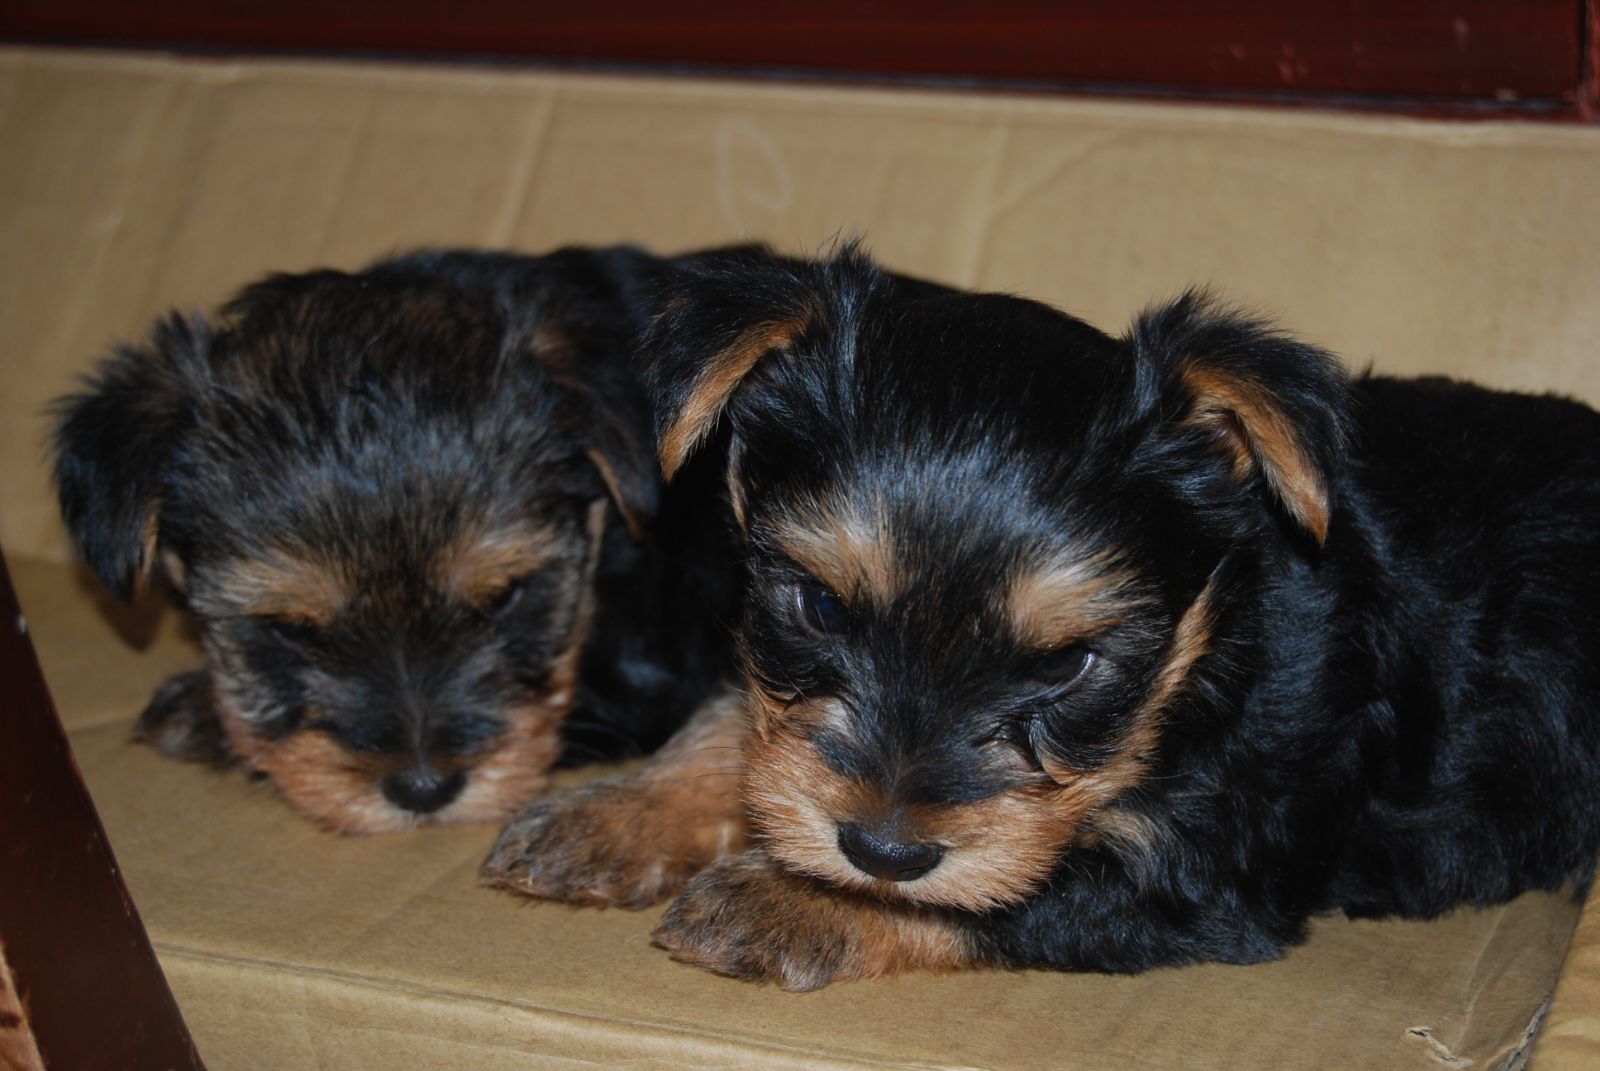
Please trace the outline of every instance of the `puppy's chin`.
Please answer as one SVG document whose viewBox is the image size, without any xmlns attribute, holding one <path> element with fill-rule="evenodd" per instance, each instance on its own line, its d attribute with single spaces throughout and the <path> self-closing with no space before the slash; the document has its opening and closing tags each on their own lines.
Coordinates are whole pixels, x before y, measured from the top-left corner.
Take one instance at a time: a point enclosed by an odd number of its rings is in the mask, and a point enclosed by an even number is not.
<svg viewBox="0 0 1600 1071">
<path fill-rule="evenodd" d="M 889 901 L 981 912 L 1018 901 L 1047 880 L 1082 823 L 1087 802 L 1052 782 L 1030 782 L 970 803 L 939 806 L 916 805 L 894 808 L 919 842 L 940 844 L 945 852 L 927 874 L 910 881 L 885 880 L 862 872 L 847 859 L 839 847 L 839 825 L 883 814 L 890 808 L 881 791 L 833 772 L 804 739 L 786 732 L 756 734 L 747 744 L 746 798 L 751 822 L 770 854 L 787 866 L 823 880 Z"/>
<path fill-rule="evenodd" d="M 530 703 L 507 714 L 509 727 L 488 750 L 460 768 L 466 781 L 457 799 L 427 815 L 398 807 L 381 792 L 381 780 L 395 765 L 389 758 L 350 752 L 321 731 L 302 731 L 270 743 L 252 735 L 243 719 L 224 713 L 223 720 L 232 746 L 250 768 L 265 775 L 291 807 L 328 831 L 351 835 L 403 831 L 422 825 L 504 821 L 540 794 L 560 749 L 558 726 L 566 705 L 553 703 Z"/>
</svg>

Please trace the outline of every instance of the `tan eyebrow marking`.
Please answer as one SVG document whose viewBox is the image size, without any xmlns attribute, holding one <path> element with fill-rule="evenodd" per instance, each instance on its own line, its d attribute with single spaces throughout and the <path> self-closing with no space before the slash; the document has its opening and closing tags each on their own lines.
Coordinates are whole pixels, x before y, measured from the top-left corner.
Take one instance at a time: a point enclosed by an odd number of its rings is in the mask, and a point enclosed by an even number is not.
<svg viewBox="0 0 1600 1071">
<path fill-rule="evenodd" d="M 896 556 L 895 545 L 879 502 L 869 518 L 835 504 L 817 504 L 800 517 L 789 519 L 771 535 L 778 547 L 825 586 L 849 601 L 865 601 L 881 606 L 889 604 L 901 590 L 904 578 Z"/>
<path fill-rule="evenodd" d="M 336 617 L 350 597 L 344 578 L 328 564 L 279 553 L 255 558 L 237 558 L 222 570 L 219 586 L 227 599 L 241 612 L 248 615 L 279 617 L 319 626 L 327 625 Z"/>
<path fill-rule="evenodd" d="M 1113 552 L 1100 552 L 1083 559 L 1059 559 L 1039 565 L 1021 567 L 1014 574 L 1004 595 L 1005 614 L 1018 640 L 1030 648 L 1045 650 L 1064 646 L 1127 619 L 1128 615 L 1149 600 L 1140 589 L 1140 578 L 1126 567 Z"/>
<path fill-rule="evenodd" d="M 529 524 L 516 525 L 467 532 L 440 557 L 441 582 L 470 602 L 480 602 L 492 597 L 511 583 L 559 558 L 563 550 L 558 531 L 551 527 Z"/>
</svg>

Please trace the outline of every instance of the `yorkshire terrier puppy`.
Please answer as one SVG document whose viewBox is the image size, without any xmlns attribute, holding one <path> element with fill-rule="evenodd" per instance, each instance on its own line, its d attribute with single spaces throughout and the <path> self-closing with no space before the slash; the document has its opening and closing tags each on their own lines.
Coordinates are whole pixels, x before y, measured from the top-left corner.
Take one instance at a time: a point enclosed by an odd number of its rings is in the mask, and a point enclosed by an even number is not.
<svg viewBox="0 0 1600 1071">
<path fill-rule="evenodd" d="M 630 361 L 666 263 L 619 247 L 531 256 L 426 251 L 377 262 L 363 271 L 274 276 L 248 288 L 211 319 L 169 315 L 142 345 L 119 347 L 76 395 L 59 401 L 53 447 L 61 508 L 86 561 L 114 594 L 128 599 L 157 571 L 197 619 L 207 665 L 166 682 L 138 721 L 138 734 L 171 756 L 245 767 L 270 779 L 290 805 L 327 828 L 351 834 L 507 817 L 536 794 L 563 750 L 573 758 L 650 749 L 674 729 L 726 667 L 715 591 L 702 591 L 695 556 L 711 546 L 703 516 L 663 498 L 652 450 L 649 410 Z"/>
<path fill-rule="evenodd" d="M 629 904 L 668 894 L 699 866 L 654 933 L 673 956 L 726 974 L 802 989 L 909 969 L 984 965 L 1126 972 L 1199 961 L 1250 963 L 1281 957 L 1316 912 L 1419 917 L 1590 882 L 1600 836 L 1600 414 L 1569 400 L 1492 392 L 1452 381 L 1348 377 L 1331 356 L 1193 293 L 1144 314 L 1119 338 L 1029 300 L 906 285 L 852 252 L 803 265 L 741 253 L 685 275 L 652 332 L 660 458 L 669 478 L 698 451 L 719 457 L 745 547 L 744 702 L 712 704 L 637 777 L 542 803 L 541 842 L 524 847 L 506 882 L 537 894 Z M 625 823 L 603 808 L 647 808 L 654 833 L 648 842 L 601 837 Z"/>
</svg>

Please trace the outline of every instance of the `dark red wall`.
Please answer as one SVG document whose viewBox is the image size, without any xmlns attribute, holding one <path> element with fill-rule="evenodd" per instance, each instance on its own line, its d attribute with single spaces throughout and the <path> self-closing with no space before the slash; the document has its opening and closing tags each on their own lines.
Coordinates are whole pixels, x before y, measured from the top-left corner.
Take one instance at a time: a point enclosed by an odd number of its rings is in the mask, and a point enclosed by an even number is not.
<svg viewBox="0 0 1600 1071">
<path fill-rule="evenodd" d="M 812 72 L 829 75 L 997 80 L 1059 88 L 1204 96 L 1271 96 L 1359 106 L 1483 108 L 1532 114 L 1578 114 L 1596 77 L 1585 63 L 1596 0 L 1129 0 L 1118 3 L 954 2 L 947 0 L 777 0 L 761 4 L 700 0 L 668 5 L 629 0 L 591 0 L 562 4 L 541 0 L 461 0 L 448 4 L 415 0 L 283 0 L 269 4 L 200 0 L 11 0 L 0 9 L 0 39 L 233 50 L 268 49 L 493 57 L 655 66 L 674 65 L 710 72 Z"/>
</svg>

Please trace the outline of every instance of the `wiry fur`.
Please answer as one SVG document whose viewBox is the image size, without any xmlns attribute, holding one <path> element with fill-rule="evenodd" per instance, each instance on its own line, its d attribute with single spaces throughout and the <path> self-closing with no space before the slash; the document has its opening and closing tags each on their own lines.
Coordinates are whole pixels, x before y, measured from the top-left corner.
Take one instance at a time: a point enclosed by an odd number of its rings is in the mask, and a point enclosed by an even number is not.
<svg viewBox="0 0 1600 1071">
<path fill-rule="evenodd" d="M 656 939 L 679 957 L 725 972 L 804 988 L 928 961 L 913 944 L 852 966 L 863 932 L 828 932 L 751 885 L 812 882 L 948 928 L 960 963 L 1120 971 L 1206 960 L 1248 963 L 1279 957 L 1317 911 L 1418 916 L 1589 882 L 1600 845 L 1600 569 L 1600 416 L 1573 401 L 1498 393 L 1444 380 L 1350 379 L 1331 356 L 1195 293 L 1148 311 L 1119 339 L 1039 304 L 999 295 L 946 292 L 890 277 L 852 249 L 814 264 L 744 255 L 706 264 L 680 282 L 653 334 L 650 379 L 662 440 L 723 450 L 746 545 L 745 669 L 753 699 L 744 792 L 759 845 L 702 873 L 668 912 Z M 907 866 L 903 880 L 864 873 L 846 846 L 848 825 L 873 831 L 877 866 Z M 1050 677 L 1062 662 L 1089 667 L 1070 683 Z M 882 533 L 876 552 L 863 552 L 860 532 Z"/>
<path fill-rule="evenodd" d="M 501 819 L 532 798 L 560 753 L 579 759 L 648 750 L 674 729 L 727 666 L 721 626 L 732 596 L 702 514 L 663 494 L 631 354 L 669 265 L 632 249 L 527 256 L 427 251 L 381 261 L 356 274 L 326 271 L 272 277 L 247 289 L 215 316 L 163 318 L 143 345 L 120 347 L 57 412 L 56 473 L 63 513 L 90 566 L 117 595 L 129 598 L 158 567 L 199 622 L 208 666 L 163 685 L 139 722 L 143 737 L 177 757 L 243 764 L 268 776 L 292 805 L 327 827 L 353 833 L 405 827 L 417 822 Z"/>
</svg>

